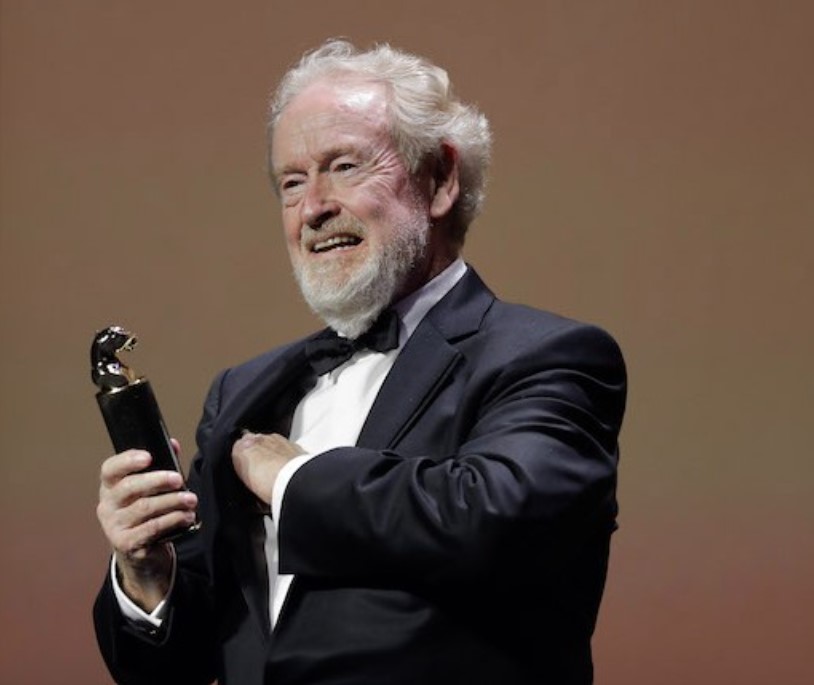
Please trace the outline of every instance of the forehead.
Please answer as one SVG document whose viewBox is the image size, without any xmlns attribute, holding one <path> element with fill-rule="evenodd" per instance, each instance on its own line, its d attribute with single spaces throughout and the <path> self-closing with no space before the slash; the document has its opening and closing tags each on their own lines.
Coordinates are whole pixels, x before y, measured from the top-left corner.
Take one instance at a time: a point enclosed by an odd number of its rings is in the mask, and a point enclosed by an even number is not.
<svg viewBox="0 0 814 685">
<path fill-rule="evenodd" d="M 387 94 L 384 84 L 368 81 L 338 78 L 330 80 L 324 79 L 312 83 L 292 99 L 282 112 L 273 132 L 272 143 L 272 158 L 275 167 L 292 155 L 313 153 L 319 148 L 379 139 L 388 132 Z"/>
</svg>

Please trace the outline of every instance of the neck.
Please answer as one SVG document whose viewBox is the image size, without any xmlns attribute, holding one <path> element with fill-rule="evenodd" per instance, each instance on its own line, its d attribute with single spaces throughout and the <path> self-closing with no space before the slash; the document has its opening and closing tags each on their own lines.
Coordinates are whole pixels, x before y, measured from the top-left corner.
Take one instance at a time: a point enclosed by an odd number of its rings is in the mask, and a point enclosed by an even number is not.
<svg viewBox="0 0 814 685">
<path fill-rule="evenodd" d="M 415 267 L 406 281 L 393 298 L 391 305 L 409 295 L 422 287 L 442 272 L 459 257 L 460 251 L 459 246 L 449 241 L 445 236 L 440 235 L 444 232 L 437 227 L 431 233 L 429 241 L 427 245 L 424 259 Z"/>
</svg>

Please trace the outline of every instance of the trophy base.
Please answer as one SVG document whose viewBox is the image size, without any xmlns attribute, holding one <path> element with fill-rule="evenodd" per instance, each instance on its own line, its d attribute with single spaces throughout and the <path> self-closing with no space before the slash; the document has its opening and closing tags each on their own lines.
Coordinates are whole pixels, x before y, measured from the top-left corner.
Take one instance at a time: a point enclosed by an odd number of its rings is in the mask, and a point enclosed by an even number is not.
<svg viewBox="0 0 814 685">
<path fill-rule="evenodd" d="M 158 538 L 156 542 L 172 542 L 186 537 L 193 534 L 199 530 L 202 525 L 200 521 L 196 521 L 191 525 L 185 528 L 172 531 Z"/>
</svg>

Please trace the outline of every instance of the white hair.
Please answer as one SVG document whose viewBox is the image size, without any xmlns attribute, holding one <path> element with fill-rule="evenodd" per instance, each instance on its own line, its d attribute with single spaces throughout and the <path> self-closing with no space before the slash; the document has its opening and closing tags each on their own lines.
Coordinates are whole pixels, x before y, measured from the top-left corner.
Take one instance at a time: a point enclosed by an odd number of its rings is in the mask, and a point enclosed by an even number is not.
<svg viewBox="0 0 814 685">
<path fill-rule="evenodd" d="M 270 146 L 274 129 L 286 105 L 309 85 L 327 76 L 345 75 L 359 77 L 383 84 L 387 88 L 393 138 L 409 171 L 415 174 L 428 159 L 440 157 L 443 143 L 450 145 L 458 152 L 460 196 L 455 208 L 456 239 L 461 242 L 468 226 L 480 211 L 485 197 L 486 173 L 490 158 L 491 134 L 487 118 L 473 106 L 462 102 L 454 95 L 447 72 L 423 58 L 393 48 L 386 44 L 379 44 L 366 51 L 361 51 L 348 41 L 332 38 L 318 48 L 304 54 L 300 61 L 285 74 L 271 100 L 268 127 Z"/>
</svg>

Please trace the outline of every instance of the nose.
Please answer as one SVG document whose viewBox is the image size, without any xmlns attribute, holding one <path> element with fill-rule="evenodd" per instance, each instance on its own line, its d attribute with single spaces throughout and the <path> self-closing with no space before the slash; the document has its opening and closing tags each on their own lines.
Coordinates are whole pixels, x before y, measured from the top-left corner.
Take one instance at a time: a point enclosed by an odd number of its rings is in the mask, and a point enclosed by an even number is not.
<svg viewBox="0 0 814 685">
<path fill-rule="evenodd" d="M 340 207 L 334 196 L 332 185 L 328 179 L 319 173 L 315 178 L 311 179 L 306 183 L 305 194 L 301 206 L 303 223 L 314 229 L 320 228 L 325 222 L 339 214 Z"/>
</svg>

